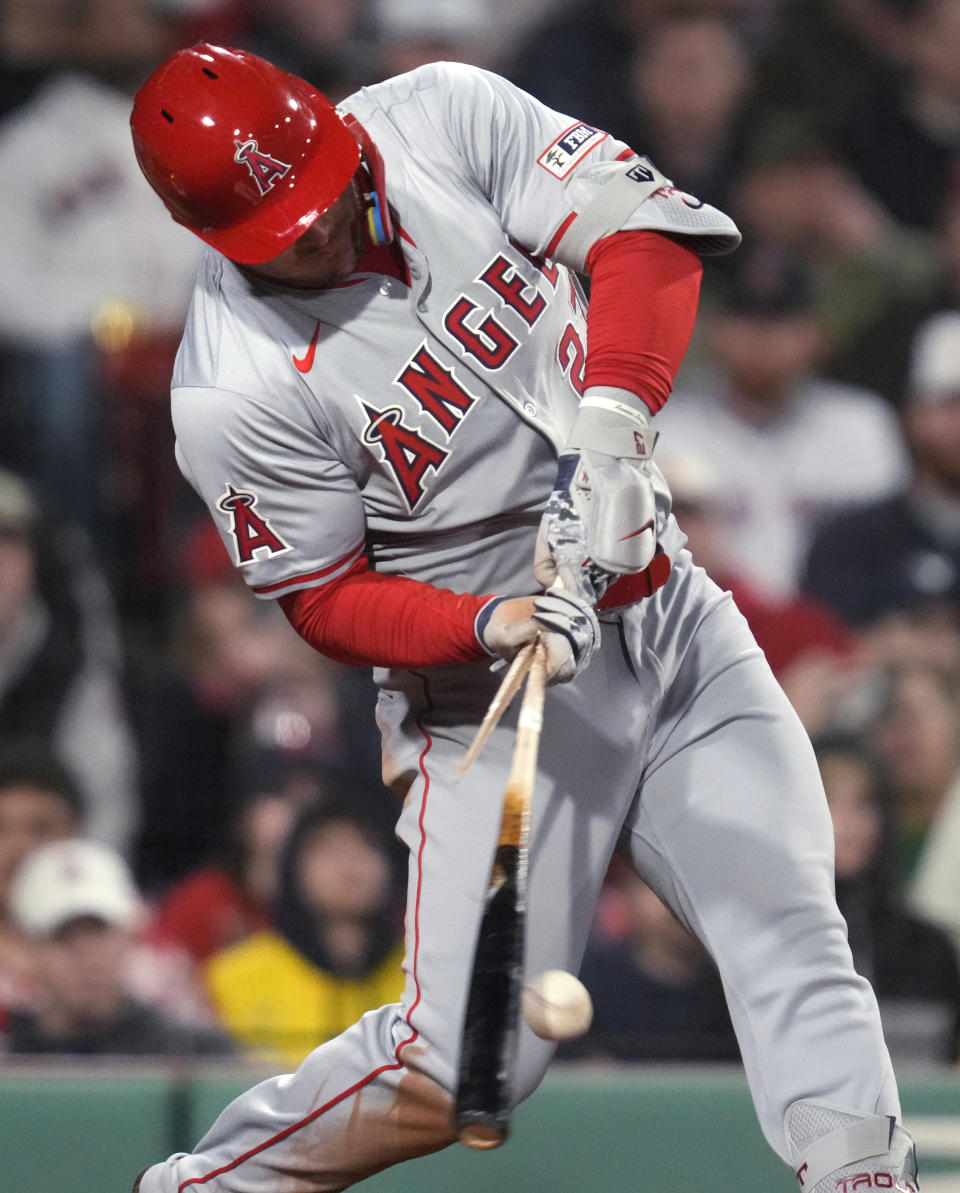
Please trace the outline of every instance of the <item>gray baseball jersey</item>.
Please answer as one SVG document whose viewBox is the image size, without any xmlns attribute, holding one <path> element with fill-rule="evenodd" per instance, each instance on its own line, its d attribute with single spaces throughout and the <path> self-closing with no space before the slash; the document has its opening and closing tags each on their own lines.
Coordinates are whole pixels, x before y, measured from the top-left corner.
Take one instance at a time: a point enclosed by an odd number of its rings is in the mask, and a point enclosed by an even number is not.
<svg viewBox="0 0 960 1193">
<path fill-rule="evenodd" d="M 651 228 L 694 237 L 704 252 L 731 246 L 738 234 L 726 216 L 673 189 L 653 165 L 602 131 L 551 111 L 493 75 L 443 63 L 363 91 L 346 102 L 381 151 L 411 284 L 361 273 L 320 294 L 256 285 L 212 251 L 204 262 L 173 384 L 180 464 L 207 501 L 231 553 L 260 597 L 335 580 L 365 550 L 377 568 L 465 591 L 533 591 L 531 564 L 536 528 L 583 382 L 585 307 L 574 276 L 595 239 L 619 228 Z M 659 537 L 675 564 L 664 588 L 605 623 L 601 646 L 584 673 L 548 695 L 533 813 L 526 969 L 578 969 L 604 873 L 624 829 L 638 870 L 706 945 L 720 967 L 762 1128 L 785 1161 L 797 1158 L 783 1124 L 790 1105 L 805 1097 L 862 1112 L 900 1112 L 871 987 L 855 974 L 832 890 L 832 829 L 809 742 L 737 610 L 689 558 L 658 477 Z M 516 726 L 511 709 L 462 782 L 453 777 L 499 678 L 482 663 L 379 674 L 385 778 L 406 793 L 398 830 L 410 853 L 405 994 L 311 1054 L 295 1074 L 267 1080 L 229 1105 L 191 1154 L 178 1154 L 145 1172 L 141 1193 L 313 1193 L 340 1189 L 388 1165 L 452 1142 L 451 1103 L 471 965 Z M 513 1085 L 518 1102 L 535 1088 L 552 1057 L 551 1045 L 524 1030 Z"/>
<path fill-rule="evenodd" d="M 736 243 L 737 231 L 726 216 L 663 183 L 654 201 L 639 204 L 656 171 L 615 138 L 547 109 L 494 75 L 446 63 L 362 91 L 342 105 L 360 120 L 384 157 L 389 194 L 412 283 L 362 273 L 327 291 L 300 292 L 257 284 L 211 249 L 205 259 L 173 380 L 173 409 L 180 463 L 213 512 L 229 550 L 258 595 L 274 596 L 335 579 L 366 549 L 375 567 L 464 591 L 533 592 L 532 539 L 581 390 L 585 352 L 585 302 L 569 266 L 580 267 L 590 242 L 577 227 L 613 170 L 636 209 L 622 220 L 625 227 L 656 227 L 694 234 L 707 251 Z M 667 551 L 679 544 L 667 525 L 668 495 L 661 482 L 660 527 Z"/>
</svg>

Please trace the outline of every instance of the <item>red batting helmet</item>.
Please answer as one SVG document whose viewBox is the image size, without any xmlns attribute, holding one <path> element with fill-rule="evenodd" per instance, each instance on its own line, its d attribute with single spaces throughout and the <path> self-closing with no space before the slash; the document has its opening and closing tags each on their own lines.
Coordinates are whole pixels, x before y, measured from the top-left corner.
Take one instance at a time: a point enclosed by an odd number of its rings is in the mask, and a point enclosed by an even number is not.
<svg viewBox="0 0 960 1193">
<path fill-rule="evenodd" d="M 247 265 L 267 261 L 292 244 L 344 192 L 360 162 L 360 146 L 330 102 L 305 82 L 249 52 L 201 44 L 175 53 L 153 73 L 136 94 L 131 119 L 134 147 L 141 169 L 174 218 L 231 259 Z"/>
</svg>

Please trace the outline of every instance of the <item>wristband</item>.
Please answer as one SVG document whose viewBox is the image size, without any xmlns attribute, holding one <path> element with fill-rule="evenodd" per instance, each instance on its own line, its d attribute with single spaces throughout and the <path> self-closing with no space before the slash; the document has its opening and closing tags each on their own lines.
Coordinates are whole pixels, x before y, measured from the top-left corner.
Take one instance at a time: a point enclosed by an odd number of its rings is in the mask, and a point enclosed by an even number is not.
<svg viewBox="0 0 960 1193">
<path fill-rule="evenodd" d="M 566 449 L 592 450 L 617 458 L 629 458 L 643 461 L 651 458 L 659 433 L 648 426 L 644 417 L 631 407 L 616 400 L 600 397 L 585 397 L 581 403 L 567 442 Z"/>
<path fill-rule="evenodd" d="M 492 596 L 477 612 L 474 622 L 474 631 L 477 641 L 486 653 L 492 657 L 497 657 L 495 652 L 488 647 L 485 640 L 485 633 L 495 609 L 506 600 L 510 599 L 505 596 Z"/>
</svg>

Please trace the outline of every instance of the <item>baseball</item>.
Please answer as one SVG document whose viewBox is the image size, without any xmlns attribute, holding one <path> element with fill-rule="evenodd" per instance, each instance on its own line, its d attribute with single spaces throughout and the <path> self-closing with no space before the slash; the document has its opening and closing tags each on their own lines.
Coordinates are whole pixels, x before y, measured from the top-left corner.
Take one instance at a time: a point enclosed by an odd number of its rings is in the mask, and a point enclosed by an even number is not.
<svg viewBox="0 0 960 1193">
<path fill-rule="evenodd" d="M 593 1014 L 592 1001 L 586 988 L 573 974 L 559 969 L 545 971 L 525 984 L 522 995 L 522 1013 L 527 1024 L 536 1035 L 544 1039 L 559 1041 L 574 1038 L 582 1034 L 589 1028 Z"/>
</svg>

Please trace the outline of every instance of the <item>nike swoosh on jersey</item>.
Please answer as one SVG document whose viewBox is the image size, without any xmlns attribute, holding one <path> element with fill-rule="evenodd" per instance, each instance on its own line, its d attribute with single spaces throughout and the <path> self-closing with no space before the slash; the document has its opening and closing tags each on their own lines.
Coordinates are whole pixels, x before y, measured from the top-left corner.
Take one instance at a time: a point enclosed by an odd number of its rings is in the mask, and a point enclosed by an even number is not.
<svg viewBox="0 0 960 1193">
<path fill-rule="evenodd" d="M 305 374 L 312 368 L 314 361 L 321 324 L 322 323 L 318 322 L 309 345 L 306 351 L 302 357 L 292 356 L 293 363 L 300 372 Z"/>
<path fill-rule="evenodd" d="M 621 537 L 620 541 L 626 541 L 643 533 L 654 528 L 654 522 L 652 518 L 640 527 L 627 535 Z"/>
</svg>

